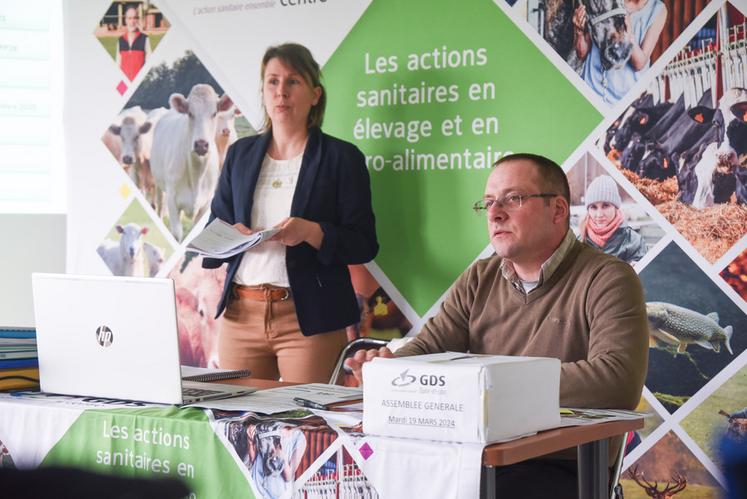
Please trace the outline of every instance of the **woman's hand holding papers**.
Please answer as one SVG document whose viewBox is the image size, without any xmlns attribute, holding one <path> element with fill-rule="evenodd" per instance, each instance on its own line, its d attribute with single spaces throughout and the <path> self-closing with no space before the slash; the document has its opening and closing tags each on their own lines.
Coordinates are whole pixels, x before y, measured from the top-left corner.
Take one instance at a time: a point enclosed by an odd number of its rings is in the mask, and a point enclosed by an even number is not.
<svg viewBox="0 0 747 499">
<path fill-rule="evenodd" d="M 277 241 L 286 246 L 295 246 L 303 242 L 307 243 L 318 250 L 321 246 L 324 235 L 319 224 L 299 217 L 288 217 L 274 227 L 281 230 L 269 240 L 272 241 Z"/>
<path fill-rule="evenodd" d="M 378 349 L 360 350 L 355 353 L 354 356 L 345 360 L 345 365 L 351 369 L 355 377 L 362 386 L 363 382 L 362 375 L 362 367 L 364 363 L 368 362 L 377 357 L 388 358 L 393 358 L 394 354 L 386 347 L 382 347 Z"/>
<path fill-rule="evenodd" d="M 232 226 L 243 234 L 247 235 L 251 235 L 254 231 L 251 229 L 247 227 L 242 223 L 236 223 Z"/>
</svg>

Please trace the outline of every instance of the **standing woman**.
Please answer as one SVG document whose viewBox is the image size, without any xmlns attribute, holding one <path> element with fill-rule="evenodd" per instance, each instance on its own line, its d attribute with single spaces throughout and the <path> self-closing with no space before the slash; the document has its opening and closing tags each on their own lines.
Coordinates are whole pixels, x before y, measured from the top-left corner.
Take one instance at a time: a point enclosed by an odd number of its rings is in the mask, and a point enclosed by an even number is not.
<svg viewBox="0 0 747 499">
<path fill-rule="evenodd" d="M 359 310 L 347 265 L 370 262 L 378 252 L 368 173 L 363 154 L 353 145 L 325 134 L 321 130 L 326 100 L 319 67 L 306 47 L 288 43 L 267 49 L 261 64 L 262 96 L 265 113 L 264 133 L 236 141 L 228 151 L 211 207 L 211 218 L 220 218 L 247 234 L 275 226 L 281 231 L 269 241 L 227 260 L 203 259 L 203 267 L 214 268 L 228 262 L 225 285 L 217 313 L 219 318 L 218 347 L 219 367 L 228 369 L 249 368 L 255 377 L 293 382 L 327 382 L 339 354 L 346 343 L 345 327 L 359 321 Z"/>
</svg>

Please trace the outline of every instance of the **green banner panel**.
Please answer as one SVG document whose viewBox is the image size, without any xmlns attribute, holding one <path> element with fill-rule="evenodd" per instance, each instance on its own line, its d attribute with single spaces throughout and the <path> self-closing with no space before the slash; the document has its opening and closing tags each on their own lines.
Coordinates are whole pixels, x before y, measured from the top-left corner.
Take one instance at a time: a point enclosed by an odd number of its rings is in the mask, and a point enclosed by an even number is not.
<svg viewBox="0 0 747 499">
<path fill-rule="evenodd" d="M 381 251 L 376 261 L 418 314 L 424 314 L 487 244 L 485 221 L 473 213 L 470 206 L 482 196 L 486 177 L 492 162 L 510 152 L 536 152 L 562 162 L 601 120 L 601 116 L 491 0 L 470 3 L 468 9 L 462 2 L 445 2 L 380 0 L 372 3 L 324 68 L 329 100 L 324 129 L 357 144 L 366 155 L 371 178 Z"/>
</svg>

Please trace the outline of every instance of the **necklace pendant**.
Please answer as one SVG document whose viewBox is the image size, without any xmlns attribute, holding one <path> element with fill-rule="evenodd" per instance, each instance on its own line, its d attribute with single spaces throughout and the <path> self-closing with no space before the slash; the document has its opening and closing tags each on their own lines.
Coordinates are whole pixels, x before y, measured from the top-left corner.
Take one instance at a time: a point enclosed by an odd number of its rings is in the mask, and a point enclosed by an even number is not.
<svg viewBox="0 0 747 499">
<path fill-rule="evenodd" d="M 279 188 L 283 185 L 282 184 L 281 180 L 277 179 L 275 179 L 271 184 L 273 188 Z"/>
</svg>

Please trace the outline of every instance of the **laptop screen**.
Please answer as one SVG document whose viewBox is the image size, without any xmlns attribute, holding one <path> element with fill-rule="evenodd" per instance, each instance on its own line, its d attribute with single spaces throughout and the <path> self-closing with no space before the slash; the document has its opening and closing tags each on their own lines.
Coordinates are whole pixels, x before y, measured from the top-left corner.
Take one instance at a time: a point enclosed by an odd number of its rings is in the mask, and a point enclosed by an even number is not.
<svg viewBox="0 0 747 499">
<path fill-rule="evenodd" d="M 174 288 L 173 280 L 168 279 L 35 273 L 32 277 L 41 387 L 44 392 L 126 399 L 178 404 L 182 402 L 180 366 Z"/>
</svg>

